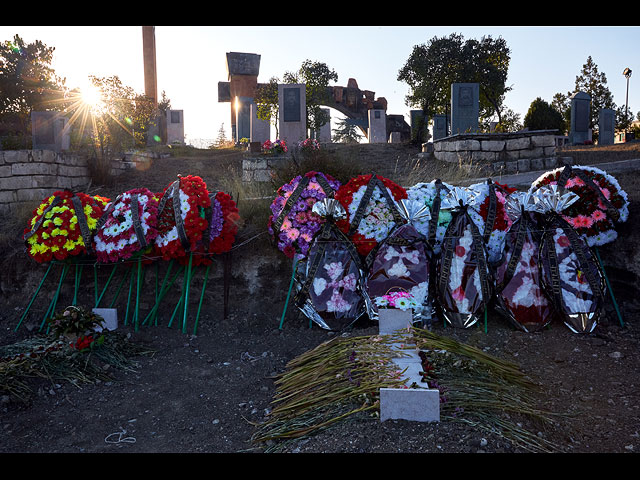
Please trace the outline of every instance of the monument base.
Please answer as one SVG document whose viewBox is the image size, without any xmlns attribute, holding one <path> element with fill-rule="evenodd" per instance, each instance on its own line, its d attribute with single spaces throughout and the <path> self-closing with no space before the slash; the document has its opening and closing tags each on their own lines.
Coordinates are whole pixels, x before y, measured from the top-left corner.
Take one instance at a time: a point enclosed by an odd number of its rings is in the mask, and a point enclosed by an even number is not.
<svg viewBox="0 0 640 480">
<path fill-rule="evenodd" d="M 405 385 L 409 388 L 380 388 L 380 420 L 397 419 L 424 422 L 435 422 L 440 421 L 440 398 L 438 389 L 430 389 L 422 377 L 422 363 L 417 350 L 403 350 L 403 353 L 409 355 L 393 359 L 399 369 L 404 371 L 403 375 L 406 379 Z M 397 309 L 379 309 L 379 332 L 383 335 L 402 332 L 404 329 L 408 341 L 409 334 L 406 330 L 412 323 L 413 315 L 411 310 L 404 311 Z M 400 350 L 400 342 L 396 346 Z"/>
</svg>

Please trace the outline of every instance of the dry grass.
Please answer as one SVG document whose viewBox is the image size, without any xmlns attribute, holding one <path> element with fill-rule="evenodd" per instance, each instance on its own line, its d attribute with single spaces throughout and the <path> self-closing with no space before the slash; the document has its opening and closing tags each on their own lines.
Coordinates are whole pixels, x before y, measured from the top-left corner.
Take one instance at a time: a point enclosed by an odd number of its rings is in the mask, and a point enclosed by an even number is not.
<svg viewBox="0 0 640 480">
<path fill-rule="evenodd" d="M 574 164 L 580 164 L 584 165 L 640 158 L 640 141 L 631 141 L 633 142 L 623 143 L 606 146 L 588 145 L 568 146 L 557 149 L 557 156 L 569 156 L 573 158 Z"/>
</svg>

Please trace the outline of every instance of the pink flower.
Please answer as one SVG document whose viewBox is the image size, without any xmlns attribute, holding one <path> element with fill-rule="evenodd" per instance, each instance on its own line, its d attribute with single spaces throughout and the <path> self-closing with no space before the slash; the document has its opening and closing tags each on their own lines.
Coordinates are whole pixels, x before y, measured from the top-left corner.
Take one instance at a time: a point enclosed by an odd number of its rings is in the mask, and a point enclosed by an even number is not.
<svg viewBox="0 0 640 480">
<path fill-rule="evenodd" d="M 593 221 L 590 217 L 583 215 L 577 215 L 574 220 L 574 224 L 573 222 L 574 227 L 579 228 L 588 228 L 593 225 Z"/>
<path fill-rule="evenodd" d="M 597 209 L 592 213 L 591 218 L 595 221 L 600 221 L 606 219 L 606 214 L 601 210 Z"/>
<path fill-rule="evenodd" d="M 287 229 L 286 234 L 287 238 L 293 241 L 294 240 L 296 240 L 300 234 L 299 230 L 295 229 L 296 228 L 292 228 L 288 230 Z"/>
</svg>

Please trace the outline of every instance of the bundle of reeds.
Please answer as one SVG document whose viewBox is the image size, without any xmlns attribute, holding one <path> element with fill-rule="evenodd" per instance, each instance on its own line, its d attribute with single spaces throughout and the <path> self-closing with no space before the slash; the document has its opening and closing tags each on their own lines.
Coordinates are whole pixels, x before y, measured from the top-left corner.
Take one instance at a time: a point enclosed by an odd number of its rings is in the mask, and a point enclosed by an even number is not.
<svg viewBox="0 0 640 480">
<path fill-rule="evenodd" d="M 558 451 L 558 447 L 523 427 L 523 421 L 530 420 L 539 428 L 552 425 L 554 415 L 537 407 L 538 384 L 529 378 L 513 363 L 490 355 L 480 349 L 422 329 L 411 328 L 408 335 L 381 335 L 350 338 L 338 337 L 303 354 L 289 362 L 284 372 L 275 381 L 277 390 L 269 417 L 263 424 L 258 425 L 252 440 L 254 444 L 263 445 L 267 452 L 282 451 L 295 441 L 325 429 L 358 413 L 369 412 L 376 418 L 379 414 L 379 392 L 382 387 L 410 388 L 392 358 L 402 355 L 402 348 L 419 348 L 423 359 L 424 376 L 430 387 L 439 389 L 441 401 L 441 421 L 458 421 L 501 436 L 522 450 L 534 452 Z"/>
</svg>

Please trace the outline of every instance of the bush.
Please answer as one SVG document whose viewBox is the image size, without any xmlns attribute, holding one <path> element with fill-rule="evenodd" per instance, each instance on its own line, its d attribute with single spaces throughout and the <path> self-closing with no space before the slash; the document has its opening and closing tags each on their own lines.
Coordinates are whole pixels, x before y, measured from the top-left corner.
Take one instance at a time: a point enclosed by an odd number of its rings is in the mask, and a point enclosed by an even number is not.
<svg viewBox="0 0 640 480">
<path fill-rule="evenodd" d="M 524 118 L 524 127 L 530 130 L 558 130 L 562 134 L 566 129 L 566 125 L 561 113 L 545 101 L 538 97 L 531 104 L 527 113 Z"/>
</svg>

